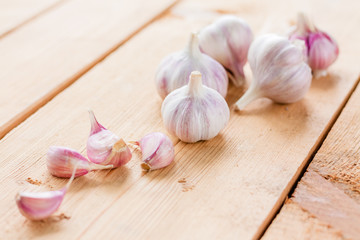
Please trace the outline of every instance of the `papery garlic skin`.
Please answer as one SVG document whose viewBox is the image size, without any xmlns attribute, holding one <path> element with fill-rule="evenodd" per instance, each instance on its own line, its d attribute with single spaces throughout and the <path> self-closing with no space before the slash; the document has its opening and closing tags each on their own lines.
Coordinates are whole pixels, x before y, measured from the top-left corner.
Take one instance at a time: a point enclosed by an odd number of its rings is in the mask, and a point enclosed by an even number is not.
<svg viewBox="0 0 360 240">
<path fill-rule="evenodd" d="M 134 143 L 139 146 L 141 150 L 142 154 L 142 162 L 141 167 L 145 170 L 149 171 L 159 169 L 167 166 L 174 160 L 175 154 L 174 147 L 172 141 L 164 134 L 160 132 L 154 132 L 146 135 L 139 141 Z"/>
<path fill-rule="evenodd" d="M 129 148 L 123 140 L 117 136 L 112 132 L 108 130 L 100 124 L 97 121 L 93 112 L 89 111 L 90 120 L 91 124 L 91 128 L 90 135 L 87 142 L 87 155 L 90 161 L 97 164 L 104 165 L 113 165 L 114 167 L 118 167 L 124 165 L 130 161 L 132 157 L 132 154 Z"/>
<path fill-rule="evenodd" d="M 304 14 L 300 13 L 298 16 L 298 20 L 296 28 L 290 35 L 289 38 L 290 40 L 299 39 L 304 40 L 306 44 L 308 63 L 314 73 L 315 77 L 321 76 L 325 76 L 327 73 L 327 68 L 335 62 L 337 58 L 339 53 L 339 49 L 337 44 L 335 40 L 328 34 L 316 28 L 313 24 Z"/>
<path fill-rule="evenodd" d="M 236 87 L 243 85 L 245 81 L 245 77 L 243 68 L 247 61 L 248 50 L 253 39 L 253 34 L 248 24 L 241 18 L 231 15 L 226 15 L 219 18 L 217 21 L 201 30 L 199 34 L 200 46 L 201 51 L 209 55 L 222 64 L 225 68 L 231 72 L 230 78 Z"/>
<path fill-rule="evenodd" d="M 310 86 L 312 77 L 310 68 L 305 62 L 304 49 L 304 45 L 303 41 L 299 40 L 292 42 L 285 38 L 274 34 L 268 34 L 257 38 L 252 44 L 249 50 L 248 59 L 250 67 L 253 73 L 253 79 L 249 88 L 243 96 L 237 101 L 235 105 L 237 109 L 241 110 L 249 103 L 258 98 L 266 97 L 278 103 L 292 103 L 302 99 L 307 92 Z"/>
<path fill-rule="evenodd" d="M 70 187 L 71 184 L 75 177 L 75 175 L 77 168 L 76 164 L 73 169 L 72 174 L 70 179 L 65 187 L 59 190 L 42 192 L 20 192 L 16 195 L 15 200 L 19 210 L 22 215 L 31 220 L 40 220 L 45 219 L 51 216 L 60 206 L 63 200 L 66 193 Z"/>
<path fill-rule="evenodd" d="M 201 71 L 203 74 L 203 84 L 216 90 L 224 97 L 226 97 L 228 85 L 228 78 L 225 70 L 222 65 L 207 55 L 200 52 L 198 38 L 197 34 L 193 33 L 192 32 L 188 45 L 184 50 L 171 54 L 164 59 L 159 66 L 155 78 L 156 85 L 159 95 L 164 99 L 170 92 L 187 84 L 189 80 L 188 77 L 192 71 L 197 70 Z"/>
<path fill-rule="evenodd" d="M 163 121 L 167 130 L 172 134 L 176 136 L 182 141 L 191 143 L 203 140 L 208 140 L 216 136 L 227 124 L 229 120 L 230 114 L 228 106 L 224 98 L 216 91 L 203 85 L 202 80 L 201 73 L 197 71 L 193 71 L 190 76 L 189 84 L 170 93 L 165 99 L 161 109 Z"/>
<path fill-rule="evenodd" d="M 113 165 L 108 165 L 106 166 L 102 165 L 98 165 L 90 162 L 78 152 L 72 149 L 64 147 L 56 146 L 51 146 L 48 151 L 47 156 L 47 167 L 49 171 L 53 176 L 65 178 L 70 178 L 73 170 L 76 165 L 77 167 L 75 174 L 75 177 L 83 176 L 91 171 L 98 170 L 113 168 Z"/>
</svg>

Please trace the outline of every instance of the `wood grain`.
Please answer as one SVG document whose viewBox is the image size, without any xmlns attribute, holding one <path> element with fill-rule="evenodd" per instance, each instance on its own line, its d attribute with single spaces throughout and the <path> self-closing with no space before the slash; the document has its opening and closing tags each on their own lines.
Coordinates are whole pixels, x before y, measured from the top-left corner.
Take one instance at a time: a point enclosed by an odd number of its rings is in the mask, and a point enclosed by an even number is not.
<svg viewBox="0 0 360 240">
<path fill-rule="evenodd" d="M 12 1 L 4 0 L 0 0 L 0 38 L 1 38 L 12 32 L 27 23 L 39 16 L 52 9 L 57 7 L 61 3 L 66 0 L 34 0 L 30 1 L 26 0 L 10 0 Z"/>
<path fill-rule="evenodd" d="M 279 233 L 286 233 L 286 235 L 292 235 L 296 236 L 297 231 L 300 237 L 313 227 L 304 227 L 301 232 L 290 227 L 298 222 L 292 220 L 304 215 L 307 211 L 314 215 L 321 223 L 328 225 L 332 228 L 338 229 L 338 233 L 331 236 L 341 236 L 348 239 L 358 239 L 360 235 L 360 231 L 358 228 L 360 225 L 360 219 L 356 219 L 360 214 L 356 210 L 358 207 L 353 207 L 354 203 L 348 203 L 350 198 L 357 203 L 357 206 L 360 206 L 360 169 L 359 165 L 360 153 L 360 140 L 359 142 L 360 128 L 359 120 L 360 118 L 360 87 L 357 88 L 321 147 L 309 166 L 309 171 L 314 171 L 324 178 L 330 181 L 337 188 L 338 196 L 342 194 L 341 200 L 334 202 L 332 206 L 324 204 L 322 206 L 312 205 L 314 208 L 303 210 L 299 208 L 290 212 L 286 203 L 279 214 L 269 228 L 264 236 L 264 239 L 278 239 Z M 302 179 L 296 191 L 304 186 L 311 187 L 321 187 L 316 183 L 308 183 Z M 325 218 L 316 214 L 319 211 L 325 211 L 333 217 Z M 341 208 L 333 209 L 340 204 L 345 204 L 351 209 Z M 347 216 L 345 219 L 339 220 L 335 217 L 340 215 Z M 304 220 L 303 225 L 310 226 L 309 220 Z M 321 239 L 318 233 L 311 235 Z M 324 188 L 322 193 L 329 193 Z M 359 214 L 353 217 L 352 213 Z M 282 224 L 287 220 L 287 225 Z M 339 226 L 339 224 L 344 224 L 344 226 Z"/>
<path fill-rule="evenodd" d="M 109 0 L 105 1 L 93 0 L 75 0 L 67 2 L 50 12 L 32 21 L 22 28 L 0 41 L 0 65 L 2 69 L 0 75 L 0 82 L 2 86 L 0 90 L 0 138 L 46 103 L 53 97 L 74 82 L 83 74 L 103 59 L 175 2 L 175 0 L 160 0 L 144 2 L 140 0 L 126 1 Z"/>
<path fill-rule="evenodd" d="M 0 220 L 5 223 L 0 226 L 3 238 L 19 239 L 36 237 L 40 239 L 92 238 L 143 239 L 256 239 L 265 229 L 284 200 L 295 181 L 357 82 L 359 66 L 353 61 L 358 44 L 348 37 L 353 31 L 352 27 L 344 28 L 338 21 L 342 18 L 349 20 L 349 16 L 358 19 L 357 15 L 342 16 L 355 11 L 354 5 L 335 3 L 304 1 L 285 7 L 282 1 L 267 3 L 259 1 L 230 1 L 222 2 L 214 1 L 186 1 L 175 7 L 171 12 L 143 30 L 3 138 L 0 142 L 0 176 L 4 176 L 0 186 Z M 221 134 L 212 140 L 193 144 L 185 144 L 172 137 L 176 151 L 176 161 L 165 169 L 144 174 L 140 171 L 138 151 L 129 165 L 112 171 L 98 172 L 76 179 L 59 212 L 64 213 L 72 218 L 56 222 L 29 222 L 18 213 L 13 199 L 17 191 L 27 187 L 53 189 L 62 187 L 67 181 L 52 177 L 48 174 L 45 164 L 45 154 L 50 145 L 62 145 L 74 148 L 84 153 L 89 127 L 86 110 L 92 107 L 101 123 L 127 140 L 137 139 L 151 131 L 165 131 L 160 116 L 161 101 L 156 92 L 153 80 L 157 65 L 164 56 L 185 46 L 190 32 L 214 20 L 220 13 L 232 12 L 243 16 L 255 30 L 256 34 L 266 31 L 285 31 L 301 6 L 319 13 L 315 18 L 329 26 L 338 39 L 342 53 L 330 71 L 330 76 L 314 81 L 310 91 L 302 101 L 289 105 L 278 105 L 263 99 L 255 102 L 240 114 L 233 113 L 229 124 Z M 243 91 L 230 86 L 227 102 L 234 103 Z M 41 187 L 27 185 L 24 181 L 29 177 L 42 182 Z M 272 4 L 279 5 L 279 14 L 274 14 Z M 327 16 L 340 13 L 339 18 L 335 19 Z M 265 19 L 272 23 L 264 26 Z"/>
<path fill-rule="evenodd" d="M 285 239 L 300 240 L 308 239 L 315 240 L 343 240 L 344 238 L 340 231 L 340 230 L 334 228 L 329 225 L 322 222 L 317 218 L 313 215 L 307 211 L 303 210 L 299 205 L 291 200 L 287 200 L 281 210 L 281 213 L 285 212 L 288 214 L 283 214 L 281 218 L 275 218 L 270 227 L 266 232 L 262 238 L 262 239 L 271 240 Z"/>
</svg>

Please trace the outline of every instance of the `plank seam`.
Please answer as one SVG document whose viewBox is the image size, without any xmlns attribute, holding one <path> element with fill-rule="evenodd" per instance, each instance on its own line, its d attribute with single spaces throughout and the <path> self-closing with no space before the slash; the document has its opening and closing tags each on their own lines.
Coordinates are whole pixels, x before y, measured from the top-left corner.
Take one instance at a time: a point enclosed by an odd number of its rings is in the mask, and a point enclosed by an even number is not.
<svg viewBox="0 0 360 240">
<path fill-rule="evenodd" d="M 107 57 L 117 50 L 124 44 L 135 36 L 140 32 L 151 24 L 164 16 L 173 6 L 177 4 L 181 0 L 176 0 L 167 6 L 161 11 L 147 22 L 131 33 L 125 38 L 105 52 L 104 53 L 82 69 L 81 69 L 74 75 L 61 83 L 56 87 L 48 92 L 44 96 L 37 100 L 24 110 L 16 115 L 2 126 L 0 128 L 0 140 L 6 135 L 13 129 L 19 125 L 36 112 L 64 90 L 69 87 L 98 64 L 105 60 Z"/>
<path fill-rule="evenodd" d="M 45 14 L 53 10 L 57 7 L 69 1 L 70 0 L 61 0 L 57 2 L 44 9 L 40 10 L 39 12 L 32 16 L 26 19 L 17 25 L 13 27 L 1 34 L 0 35 L 0 39 L 4 38 L 5 37 L 13 32 L 26 25 L 32 21 Z"/>
<path fill-rule="evenodd" d="M 304 175 L 308 167 L 322 146 L 332 128 L 343 111 L 348 102 L 355 91 L 357 87 L 360 87 L 360 75 L 357 80 L 331 119 L 320 135 L 320 139 L 313 147 L 310 151 L 307 158 L 306 158 L 297 171 L 286 187 L 276 203 L 275 203 L 274 207 L 265 220 L 260 226 L 258 230 L 254 236 L 254 239 L 261 239 L 275 218 L 279 213 L 284 205 L 286 199 L 291 197 L 301 179 Z"/>
</svg>

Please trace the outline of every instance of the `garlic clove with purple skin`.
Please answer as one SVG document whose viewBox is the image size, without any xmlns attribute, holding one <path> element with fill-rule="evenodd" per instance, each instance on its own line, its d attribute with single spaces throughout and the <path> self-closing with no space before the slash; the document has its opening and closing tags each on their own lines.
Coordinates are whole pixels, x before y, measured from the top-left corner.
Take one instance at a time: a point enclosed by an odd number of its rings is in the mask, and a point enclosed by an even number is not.
<svg viewBox="0 0 360 240">
<path fill-rule="evenodd" d="M 174 159 L 175 154 L 174 151 L 174 147 L 172 141 L 164 134 L 160 132 L 154 132 L 146 135 L 139 141 L 133 142 L 140 147 L 142 154 L 142 161 L 141 168 L 147 171 L 159 169 L 168 166 Z"/>
<path fill-rule="evenodd" d="M 249 88 L 241 98 L 236 102 L 235 107 L 241 110 L 249 103 L 256 99 L 264 97 L 269 98 L 278 103 L 292 103 L 302 99 L 307 92 L 310 86 L 312 77 L 311 70 L 304 60 L 307 56 L 304 56 L 304 42 L 300 40 L 293 42 L 283 37 L 273 34 L 268 34 L 259 37 L 253 42 L 249 50 L 248 61 L 253 74 L 253 79 Z"/>
<path fill-rule="evenodd" d="M 87 155 L 90 161 L 97 164 L 104 165 L 113 165 L 114 167 L 118 167 L 124 165 L 130 161 L 132 157 L 132 154 L 129 148 L 123 140 L 117 136 L 112 132 L 108 130 L 100 124 L 97 121 L 93 112 L 89 111 L 91 127 L 90 135 L 87 142 Z"/>
<path fill-rule="evenodd" d="M 18 193 L 16 197 L 16 202 L 20 212 L 22 215 L 31 220 L 41 220 L 47 218 L 53 214 L 60 206 L 63 200 L 66 190 L 64 187 L 63 189 L 55 191 L 42 192 L 38 193 L 26 192 Z"/>
<path fill-rule="evenodd" d="M 40 220 L 45 219 L 51 216 L 60 206 L 63 200 L 65 195 L 69 188 L 75 176 L 76 170 L 76 165 L 73 170 L 72 175 L 70 179 L 65 187 L 59 190 L 42 192 L 20 192 L 16 195 L 15 200 L 19 210 L 22 215 L 31 220 Z"/>
<path fill-rule="evenodd" d="M 70 178 L 73 170 L 76 164 L 77 168 L 75 173 L 75 177 L 83 176 L 91 171 L 97 170 L 108 169 L 113 168 L 113 165 L 100 165 L 89 162 L 88 160 L 75 150 L 69 148 L 56 146 L 51 146 L 48 151 L 47 156 L 47 167 L 49 171 L 53 176 L 65 178 Z"/>
<path fill-rule="evenodd" d="M 222 65 L 208 55 L 201 53 L 199 46 L 199 41 L 196 33 L 192 33 L 187 46 L 184 50 L 171 54 L 162 61 L 158 68 L 155 78 L 156 85 L 159 95 L 164 99 L 170 92 L 187 84 L 189 80 L 188 77 L 192 71 L 197 70 L 201 71 L 203 74 L 203 81 L 205 85 L 216 90 L 224 97 L 226 97 L 228 85 L 228 78 L 225 70 Z"/>
<path fill-rule="evenodd" d="M 301 12 L 298 16 L 298 20 L 297 25 L 295 30 L 290 34 L 289 39 L 300 39 L 305 41 L 306 43 L 308 62 L 309 65 L 313 71 L 314 77 L 325 76 L 327 73 L 327 69 L 330 65 L 334 63 L 337 58 L 339 53 L 339 49 L 337 43 L 331 36 L 315 27 L 311 21 Z"/>
<path fill-rule="evenodd" d="M 212 57 L 219 62 L 230 72 L 229 76 L 231 80 L 236 87 L 243 85 L 245 81 L 245 77 L 243 68 L 247 61 L 248 50 L 253 39 L 253 34 L 248 24 L 241 18 L 231 15 L 224 15 L 212 24 L 206 27 L 199 32 L 200 48 L 202 52 Z"/>
<path fill-rule="evenodd" d="M 167 130 L 172 134 L 176 136 L 182 141 L 191 143 L 203 140 L 208 140 L 216 136 L 227 124 L 229 120 L 230 114 L 228 106 L 224 98 L 216 91 L 203 85 L 201 73 L 197 71 L 193 71 L 190 76 L 189 84 L 180 88 L 175 90 L 167 96 L 163 102 L 161 110 L 163 121 Z"/>
</svg>

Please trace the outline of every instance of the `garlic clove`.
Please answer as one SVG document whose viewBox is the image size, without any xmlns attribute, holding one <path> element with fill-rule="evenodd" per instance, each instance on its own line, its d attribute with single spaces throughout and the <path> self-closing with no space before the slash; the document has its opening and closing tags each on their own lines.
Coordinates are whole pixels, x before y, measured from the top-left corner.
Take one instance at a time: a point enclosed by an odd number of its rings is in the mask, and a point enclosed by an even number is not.
<svg viewBox="0 0 360 240">
<path fill-rule="evenodd" d="M 139 141 L 134 143 L 139 146 L 141 150 L 142 154 L 142 163 L 141 165 L 142 169 L 147 171 L 159 169 L 167 166 L 173 161 L 175 156 L 173 143 L 166 135 L 160 132 L 154 132 L 146 135 Z"/>
<path fill-rule="evenodd" d="M 224 98 L 216 91 L 203 85 L 202 82 L 202 76 L 200 72 L 196 71 L 191 73 L 189 83 L 181 88 L 175 90 L 166 97 L 162 105 L 162 109 L 161 109 L 163 121 L 167 130 L 172 134 L 176 136 L 181 140 L 185 142 L 196 142 L 202 140 L 208 140 L 214 137 L 225 127 L 229 120 L 230 114 L 228 106 Z"/>
<path fill-rule="evenodd" d="M 110 154 L 105 161 L 100 164 L 106 165 L 104 164 L 110 164 L 110 163 L 115 166 L 120 166 L 124 165 L 130 161 L 132 157 L 132 154 L 129 148 L 122 138 L 120 140 L 115 143 L 112 148 Z"/>
<path fill-rule="evenodd" d="M 171 54 L 162 61 L 158 68 L 155 78 L 158 93 L 164 99 L 170 92 L 187 84 L 189 80 L 188 77 L 192 71 L 197 70 L 201 71 L 203 74 L 203 84 L 216 90 L 224 97 L 226 97 L 228 85 L 228 78 L 225 70 L 222 65 L 208 55 L 201 53 L 199 46 L 199 41 L 196 33 L 192 33 L 187 46 L 184 50 Z"/>
<path fill-rule="evenodd" d="M 65 195 L 69 188 L 75 176 L 76 171 L 78 167 L 75 165 L 70 179 L 65 187 L 59 190 L 42 192 L 20 192 L 16 195 L 15 200 L 19 210 L 22 215 L 31 220 L 40 220 L 45 219 L 51 216 L 60 206 L 63 200 Z"/>
<path fill-rule="evenodd" d="M 339 49 L 337 44 L 335 40 L 328 34 L 318 29 L 303 13 L 299 13 L 297 25 L 295 30 L 290 34 L 289 39 L 300 39 L 306 41 L 307 55 L 308 63 L 314 73 L 314 77 L 323 76 L 327 74 L 327 68 L 336 61 L 339 53 Z"/>
<path fill-rule="evenodd" d="M 66 189 L 60 189 L 62 190 L 44 192 L 36 193 L 26 192 L 18 193 L 16 196 L 16 202 L 19 210 L 22 215 L 31 220 L 39 220 L 47 218 L 53 214 L 60 206 L 63 200 L 64 196 L 66 192 Z"/>
<path fill-rule="evenodd" d="M 292 42 L 285 38 L 272 34 L 267 34 L 255 39 L 249 50 L 248 61 L 253 73 L 253 79 L 247 92 L 236 102 L 235 107 L 240 110 L 255 99 L 264 97 L 269 98 L 278 103 L 292 103 L 302 99 L 309 89 L 311 82 L 311 70 L 305 62 L 304 50 L 305 44 L 303 41 L 299 40 Z"/>
<path fill-rule="evenodd" d="M 108 165 L 106 166 L 102 165 L 98 165 L 90 162 L 78 152 L 72 149 L 64 147 L 55 146 L 51 146 L 48 151 L 47 156 L 47 168 L 51 174 L 57 177 L 70 178 L 75 165 L 77 166 L 77 171 L 76 169 L 75 177 L 83 176 L 84 175 L 91 171 L 98 170 L 113 168 L 113 165 Z"/>
<path fill-rule="evenodd" d="M 90 161 L 97 164 L 106 165 L 113 165 L 114 167 L 118 167 L 125 164 L 131 160 L 132 155 L 130 150 L 124 141 L 101 125 L 96 119 L 93 111 L 89 111 L 91 127 L 90 135 L 87 142 L 87 154 Z"/>
<path fill-rule="evenodd" d="M 223 65 L 230 73 L 230 78 L 236 87 L 243 85 L 245 81 L 245 77 L 243 68 L 247 61 L 248 50 L 253 39 L 253 34 L 248 24 L 241 18 L 231 15 L 226 15 L 219 18 L 217 21 L 201 30 L 199 34 L 200 46 L 201 51 L 212 57 Z M 200 72 L 202 72 L 200 68 Z"/>
</svg>

